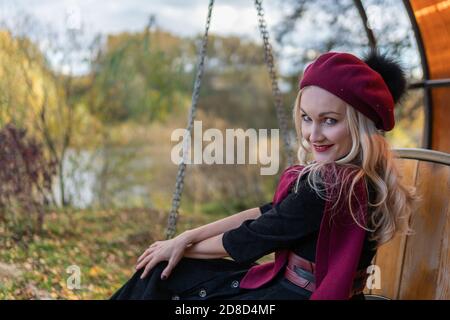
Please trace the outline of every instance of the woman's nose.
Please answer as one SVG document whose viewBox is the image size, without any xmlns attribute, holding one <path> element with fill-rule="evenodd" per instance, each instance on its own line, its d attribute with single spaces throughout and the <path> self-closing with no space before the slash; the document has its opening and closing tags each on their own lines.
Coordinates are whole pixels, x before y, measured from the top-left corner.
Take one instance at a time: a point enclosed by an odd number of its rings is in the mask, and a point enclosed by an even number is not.
<svg viewBox="0 0 450 320">
<path fill-rule="evenodd" d="M 310 141 L 313 143 L 322 141 L 323 140 L 323 136 L 320 125 L 314 124 L 311 127 Z"/>
</svg>

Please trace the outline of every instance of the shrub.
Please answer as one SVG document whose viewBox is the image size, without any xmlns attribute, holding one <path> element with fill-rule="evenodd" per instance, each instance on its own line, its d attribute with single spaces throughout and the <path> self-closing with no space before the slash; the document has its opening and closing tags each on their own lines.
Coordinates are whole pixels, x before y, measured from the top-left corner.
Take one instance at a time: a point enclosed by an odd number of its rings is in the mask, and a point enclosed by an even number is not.
<svg viewBox="0 0 450 320">
<path fill-rule="evenodd" d="M 4 226 L 4 230 L 12 233 L 14 237 L 22 238 L 22 236 L 41 232 L 43 226 L 45 211 L 49 203 L 49 197 L 51 194 L 52 179 L 56 173 L 56 162 L 47 160 L 43 152 L 42 146 L 34 139 L 26 136 L 26 130 L 18 128 L 12 124 L 8 124 L 0 130 L 0 220 Z"/>
</svg>

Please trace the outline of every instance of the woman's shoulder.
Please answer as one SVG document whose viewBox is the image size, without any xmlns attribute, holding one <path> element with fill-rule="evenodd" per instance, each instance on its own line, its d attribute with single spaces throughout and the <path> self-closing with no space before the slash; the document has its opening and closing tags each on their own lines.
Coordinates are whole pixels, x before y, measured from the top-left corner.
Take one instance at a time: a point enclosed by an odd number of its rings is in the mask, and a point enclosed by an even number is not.
<svg viewBox="0 0 450 320">
<path fill-rule="evenodd" d="M 350 190 L 354 178 L 358 178 L 356 181 L 361 188 L 361 183 L 368 180 L 358 166 L 350 164 L 337 164 L 333 162 L 325 164 L 318 169 L 320 170 L 312 170 L 308 167 L 303 165 L 293 165 L 285 168 L 280 177 L 280 181 L 292 183 L 291 188 L 296 186 L 298 184 L 297 188 L 301 188 L 301 190 L 315 189 L 316 191 L 323 192 L 332 193 L 336 191 L 346 190 Z M 373 194 L 374 190 L 373 186 L 366 182 L 369 194 Z"/>
<path fill-rule="evenodd" d="M 290 193 L 292 193 L 294 198 L 299 198 L 311 202 L 311 201 L 323 203 L 324 201 L 324 186 L 321 180 L 314 181 L 314 179 L 308 179 L 310 172 L 306 172 L 298 176 L 292 184 L 290 188 Z"/>
</svg>

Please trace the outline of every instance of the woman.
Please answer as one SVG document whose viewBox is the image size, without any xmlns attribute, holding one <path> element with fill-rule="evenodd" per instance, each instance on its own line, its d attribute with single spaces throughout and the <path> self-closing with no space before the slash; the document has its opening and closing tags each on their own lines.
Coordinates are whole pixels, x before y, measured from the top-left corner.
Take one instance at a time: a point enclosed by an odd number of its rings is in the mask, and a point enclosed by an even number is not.
<svg viewBox="0 0 450 320">
<path fill-rule="evenodd" d="M 388 144 L 382 133 L 394 127 L 394 106 L 405 93 L 406 82 L 402 69 L 396 62 L 372 52 L 364 61 L 348 53 L 329 52 L 320 56 L 307 67 L 300 82 L 293 113 L 300 146 L 298 153 L 300 164 L 289 167 L 282 174 L 272 202 L 183 233 L 171 240 L 155 242 L 139 257 L 133 277 L 113 295 L 112 299 L 362 299 L 367 277 L 366 270 L 380 245 L 390 240 L 396 232 L 410 232 L 406 222 L 416 199 L 415 192 L 402 184 Z M 275 251 L 275 261 L 260 265 L 255 264 L 258 258 Z"/>
</svg>

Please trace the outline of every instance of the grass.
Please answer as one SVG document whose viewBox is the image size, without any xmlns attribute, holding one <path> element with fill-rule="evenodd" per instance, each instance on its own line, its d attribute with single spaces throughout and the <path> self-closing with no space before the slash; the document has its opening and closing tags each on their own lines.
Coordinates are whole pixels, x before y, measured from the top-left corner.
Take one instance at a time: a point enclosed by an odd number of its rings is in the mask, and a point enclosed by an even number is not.
<svg viewBox="0 0 450 320">
<path fill-rule="evenodd" d="M 43 233 L 26 242 L 15 242 L 0 235 L 0 299 L 108 299 L 133 273 L 136 259 L 148 245 L 157 240 L 163 239 L 166 213 L 143 209 L 121 210 L 54 212 L 47 215 Z M 179 231 L 209 222 L 207 217 L 185 217 L 181 214 L 178 227 Z M 66 283 L 72 274 L 67 272 L 70 266 L 77 266 L 80 271 L 80 288 L 71 290 Z"/>
</svg>

